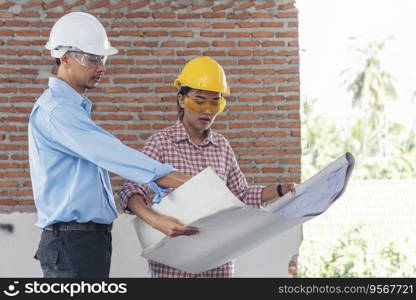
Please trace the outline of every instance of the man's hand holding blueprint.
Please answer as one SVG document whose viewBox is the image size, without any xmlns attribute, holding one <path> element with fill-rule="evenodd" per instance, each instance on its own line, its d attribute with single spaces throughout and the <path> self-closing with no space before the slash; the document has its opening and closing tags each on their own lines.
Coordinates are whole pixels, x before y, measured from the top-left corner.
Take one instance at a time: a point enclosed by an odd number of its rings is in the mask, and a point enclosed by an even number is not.
<svg viewBox="0 0 416 300">
<path fill-rule="evenodd" d="M 191 225 L 199 228 L 200 233 L 196 235 L 170 238 L 148 225 L 139 218 L 133 218 L 133 224 L 143 248 L 142 256 L 148 259 L 154 260 L 191 273 L 197 273 L 214 268 L 259 246 L 263 243 L 286 231 L 311 219 L 327 210 L 332 203 L 341 196 L 345 190 L 354 165 L 354 158 L 350 153 L 346 153 L 309 179 L 296 187 L 296 194 L 288 193 L 277 201 L 268 205 L 263 209 L 250 208 L 236 198 L 211 168 L 207 168 L 176 190 L 165 197 L 160 203 L 151 207 L 158 213 L 173 216 L 185 225 Z M 194 200 L 197 193 L 198 201 Z"/>
</svg>

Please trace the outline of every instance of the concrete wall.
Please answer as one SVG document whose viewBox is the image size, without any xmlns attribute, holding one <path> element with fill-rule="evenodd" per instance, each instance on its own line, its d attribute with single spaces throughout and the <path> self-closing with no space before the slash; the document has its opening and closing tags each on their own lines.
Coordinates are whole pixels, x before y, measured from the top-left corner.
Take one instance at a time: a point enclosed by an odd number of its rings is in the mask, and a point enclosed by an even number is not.
<svg viewBox="0 0 416 300">
<path fill-rule="evenodd" d="M 33 259 L 40 238 L 41 230 L 34 225 L 36 218 L 36 213 L 25 213 L 16 212 L 9 214 L 0 214 L 0 224 L 9 224 L 13 226 L 12 232 L 0 228 L 0 277 L 42 277 L 41 269 L 37 260 Z M 297 253 L 301 240 L 300 228 L 295 228 L 264 244 L 258 248 L 242 256 L 237 259 L 235 277 L 289 277 L 288 270 L 289 262 L 293 254 Z M 130 221 L 132 216 L 123 214 L 115 221 L 113 233 L 113 253 L 110 277 L 149 277 L 148 269 L 146 260 L 140 256 L 141 247 Z"/>
</svg>

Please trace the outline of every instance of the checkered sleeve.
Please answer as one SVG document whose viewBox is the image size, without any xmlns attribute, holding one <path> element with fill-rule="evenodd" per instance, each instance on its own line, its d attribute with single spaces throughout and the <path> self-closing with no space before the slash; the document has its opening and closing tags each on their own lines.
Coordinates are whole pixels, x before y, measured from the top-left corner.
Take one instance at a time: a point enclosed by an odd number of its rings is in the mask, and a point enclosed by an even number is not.
<svg viewBox="0 0 416 300">
<path fill-rule="evenodd" d="M 227 145 L 227 167 L 228 171 L 227 176 L 227 185 L 231 192 L 243 202 L 248 205 L 253 207 L 260 208 L 261 206 L 261 196 L 264 186 L 260 186 L 254 185 L 250 186 L 247 181 L 239 166 L 233 151 L 230 145 Z"/>
<path fill-rule="evenodd" d="M 149 186 L 145 184 L 138 184 L 134 182 L 130 181 L 126 181 L 123 186 L 119 194 L 120 204 L 125 213 L 133 214 L 127 206 L 128 199 L 134 195 L 137 194 L 143 197 L 143 199 L 146 205 L 148 204 L 148 200 L 150 196 L 151 190 Z M 148 156 L 160 162 L 162 154 L 162 148 L 160 140 L 157 133 L 156 133 L 147 140 L 145 144 L 144 148 L 142 152 Z"/>
</svg>

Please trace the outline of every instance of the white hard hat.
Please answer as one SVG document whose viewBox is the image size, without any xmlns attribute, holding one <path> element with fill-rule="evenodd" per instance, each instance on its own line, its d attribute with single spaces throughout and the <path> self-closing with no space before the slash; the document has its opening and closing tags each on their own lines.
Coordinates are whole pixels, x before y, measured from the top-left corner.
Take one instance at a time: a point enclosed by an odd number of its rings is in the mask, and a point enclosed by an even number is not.
<svg viewBox="0 0 416 300">
<path fill-rule="evenodd" d="M 82 12 L 72 12 L 61 17 L 54 25 L 50 33 L 49 41 L 45 46 L 46 49 L 51 50 L 51 56 L 57 58 L 61 58 L 64 53 L 70 49 L 72 49 L 96 55 L 104 56 L 116 54 L 118 50 L 110 46 L 106 32 L 103 26 L 93 15 Z"/>
</svg>

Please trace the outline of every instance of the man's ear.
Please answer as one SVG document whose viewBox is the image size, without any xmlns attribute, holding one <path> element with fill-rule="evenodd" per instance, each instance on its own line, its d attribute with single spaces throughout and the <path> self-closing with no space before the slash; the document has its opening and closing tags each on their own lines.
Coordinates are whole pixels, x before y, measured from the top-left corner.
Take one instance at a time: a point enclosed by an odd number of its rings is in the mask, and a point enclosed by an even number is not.
<svg viewBox="0 0 416 300">
<path fill-rule="evenodd" d="M 61 64 L 62 65 L 66 68 L 69 66 L 69 61 L 68 56 L 66 53 L 60 58 Z"/>
</svg>

